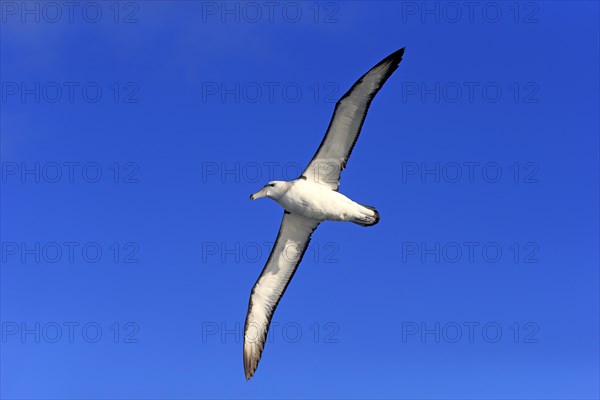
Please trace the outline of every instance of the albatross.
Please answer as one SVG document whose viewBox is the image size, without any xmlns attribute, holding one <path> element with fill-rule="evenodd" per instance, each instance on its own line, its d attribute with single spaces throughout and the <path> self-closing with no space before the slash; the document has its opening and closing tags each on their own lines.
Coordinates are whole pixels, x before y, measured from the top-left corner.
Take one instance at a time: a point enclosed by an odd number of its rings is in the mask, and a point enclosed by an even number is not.
<svg viewBox="0 0 600 400">
<path fill-rule="evenodd" d="M 292 278 L 308 246 L 313 232 L 322 221 L 348 221 L 365 227 L 377 224 L 380 218 L 378 211 L 373 207 L 357 203 L 339 192 L 340 173 L 344 169 L 357 140 L 370 105 L 375 96 L 400 63 L 404 52 L 403 48 L 386 57 L 361 77 L 337 103 L 327 131 L 316 153 L 300 177 L 292 181 L 272 181 L 250 196 L 251 201 L 265 196 L 274 200 L 285 209 L 278 235 L 266 264 L 251 292 L 245 325 L 243 355 L 245 376 L 248 381 L 255 373 L 263 351 L 272 317 L 277 306 Z"/>
</svg>

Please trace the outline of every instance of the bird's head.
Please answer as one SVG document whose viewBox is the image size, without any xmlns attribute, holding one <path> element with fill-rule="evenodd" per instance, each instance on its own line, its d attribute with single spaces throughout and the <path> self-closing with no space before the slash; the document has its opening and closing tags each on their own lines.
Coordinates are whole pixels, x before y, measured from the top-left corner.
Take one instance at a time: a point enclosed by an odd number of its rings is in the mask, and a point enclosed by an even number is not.
<svg viewBox="0 0 600 400">
<path fill-rule="evenodd" d="M 249 199 L 254 200 L 263 197 L 268 197 L 277 200 L 287 191 L 288 187 L 288 182 L 282 181 L 272 181 L 267 183 L 264 187 L 257 192 L 251 195 Z"/>
</svg>

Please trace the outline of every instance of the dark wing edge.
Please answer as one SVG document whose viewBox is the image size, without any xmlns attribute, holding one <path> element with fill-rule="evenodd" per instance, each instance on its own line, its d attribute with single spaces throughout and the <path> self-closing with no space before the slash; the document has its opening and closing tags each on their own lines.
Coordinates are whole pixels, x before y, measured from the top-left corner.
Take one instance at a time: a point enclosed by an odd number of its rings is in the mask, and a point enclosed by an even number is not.
<svg viewBox="0 0 600 400">
<path fill-rule="evenodd" d="M 278 235 L 266 264 L 255 284 L 251 292 L 244 329 L 244 342 L 243 355 L 245 376 L 248 381 L 255 373 L 263 351 L 272 317 L 280 301 L 296 271 L 310 242 L 312 234 L 321 221 L 307 218 L 292 214 L 286 211 L 283 217 Z"/>
<path fill-rule="evenodd" d="M 317 181 L 330 185 L 334 191 L 339 188 L 339 180 L 341 172 L 345 167 L 359 136 L 372 100 L 397 68 L 402 60 L 405 49 L 405 46 L 386 57 L 356 81 L 353 85 L 337 102 L 331 119 L 325 135 L 310 163 L 301 175 L 301 179 Z M 357 113 L 348 117 L 358 118 L 358 121 L 352 121 L 353 125 L 348 127 L 347 135 L 351 142 L 345 150 L 345 154 L 339 160 L 339 164 L 327 161 L 328 157 L 322 153 L 329 142 L 333 141 L 334 133 L 339 133 L 337 125 L 341 124 L 341 119 L 347 114 L 353 113 Z M 363 104 L 360 104 L 361 98 L 356 98 L 357 93 L 364 96 L 361 92 L 365 83 L 371 83 L 375 86 L 368 92 Z M 318 160 L 325 159 L 324 165 L 319 165 Z M 376 78 L 375 82 L 369 82 L 369 78 Z M 352 110 L 349 106 L 354 106 L 357 110 Z"/>
</svg>

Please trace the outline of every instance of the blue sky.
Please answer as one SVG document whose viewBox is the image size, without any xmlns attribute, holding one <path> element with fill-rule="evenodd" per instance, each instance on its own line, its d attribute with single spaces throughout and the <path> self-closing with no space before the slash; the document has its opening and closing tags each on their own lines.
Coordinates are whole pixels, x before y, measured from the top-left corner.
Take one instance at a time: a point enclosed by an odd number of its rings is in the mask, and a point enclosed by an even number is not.
<svg viewBox="0 0 600 400">
<path fill-rule="evenodd" d="M 199 2 L 185 1 L 83 2 L 72 8 L 61 3 L 1 3 L 0 47 L 1 211 L 0 396 L 9 399 L 34 398 L 598 398 L 599 394 L 599 58 L 599 7 L 597 2 L 478 2 L 473 7 L 457 2 Z M 311 158 L 327 127 L 336 100 L 367 70 L 390 53 L 406 45 L 404 61 L 375 99 L 341 183 L 341 191 L 361 203 L 378 207 L 381 223 L 371 228 L 333 222 L 321 224 L 275 315 L 269 341 L 255 377 L 246 383 L 242 363 L 242 331 L 249 293 L 267 258 L 283 213 L 273 201 L 250 202 L 247 196 L 272 179 L 293 179 Z"/>
</svg>

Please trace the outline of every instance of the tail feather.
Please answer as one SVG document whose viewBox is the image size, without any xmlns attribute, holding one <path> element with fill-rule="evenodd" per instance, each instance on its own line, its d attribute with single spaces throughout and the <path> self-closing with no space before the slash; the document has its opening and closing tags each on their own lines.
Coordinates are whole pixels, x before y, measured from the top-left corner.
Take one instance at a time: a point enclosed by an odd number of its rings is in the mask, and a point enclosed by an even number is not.
<svg viewBox="0 0 600 400">
<path fill-rule="evenodd" d="M 364 227 L 376 225 L 379 221 L 380 220 L 380 216 L 378 212 L 375 207 L 365 205 L 362 206 L 374 212 L 374 215 L 363 215 L 359 217 L 352 221 L 353 222 Z"/>
</svg>

